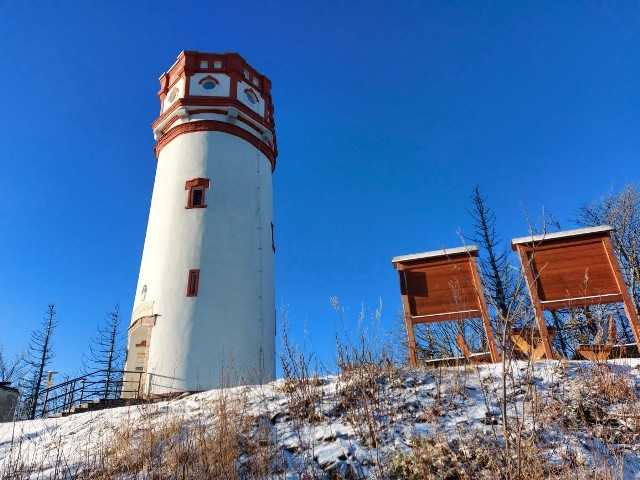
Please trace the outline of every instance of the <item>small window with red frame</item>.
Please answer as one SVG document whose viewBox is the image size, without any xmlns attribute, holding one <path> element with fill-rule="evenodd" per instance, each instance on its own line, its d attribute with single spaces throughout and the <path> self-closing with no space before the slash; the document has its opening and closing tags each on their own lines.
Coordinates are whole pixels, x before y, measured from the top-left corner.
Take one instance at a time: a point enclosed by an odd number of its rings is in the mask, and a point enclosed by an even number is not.
<svg viewBox="0 0 640 480">
<path fill-rule="evenodd" d="M 210 180 L 203 178 L 196 178 L 186 182 L 185 189 L 188 193 L 187 198 L 187 204 L 185 208 L 202 208 L 206 207 L 205 198 L 205 191 L 210 187 Z"/>
<path fill-rule="evenodd" d="M 199 276 L 200 269 L 193 269 L 189 270 L 188 277 L 187 293 L 186 296 L 191 297 L 197 296 L 198 292 Z"/>
</svg>

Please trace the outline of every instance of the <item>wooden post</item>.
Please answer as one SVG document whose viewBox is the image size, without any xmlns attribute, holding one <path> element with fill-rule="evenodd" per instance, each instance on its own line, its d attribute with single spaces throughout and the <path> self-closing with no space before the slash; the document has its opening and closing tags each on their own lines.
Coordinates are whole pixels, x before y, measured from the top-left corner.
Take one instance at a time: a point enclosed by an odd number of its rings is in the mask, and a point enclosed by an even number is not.
<svg viewBox="0 0 640 480">
<path fill-rule="evenodd" d="M 534 308 L 537 322 L 541 337 L 541 341 L 544 347 L 545 355 L 547 359 L 553 359 L 553 353 L 551 347 L 545 318 L 543 314 L 543 310 L 538 296 L 537 289 L 536 280 L 534 277 L 532 269 L 533 261 L 533 257 L 535 254 L 535 249 L 532 249 L 530 258 L 525 251 L 523 245 L 516 245 L 517 250 L 523 267 L 531 301 Z"/>
<path fill-rule="evenodd" d="M 620 269 L 619 264 L 614 252 L 610 237 L 608 235 L 602 238 L 603 244 L 619 290 L 623 298 L 623 306 L 633 333 L 637 345 L 640 347 L 640 321 L 633 305 L 625 282 Z"/>
<path fill-rule="evenodd" d="M 494 337 L 489 314 L 485 299 L 481 281 L 479 276 L 476 259 L 470 256 L 469 259 L 471 263 L 471 273 L 479 303 L 481 315 L 487 339 L 491 357 L 491 361 L 494 363 L 500 362 L 500 359 Z"/>
<path fill-rule="evenodd" d="M 413 326 L 413 321 L 411 316 L 409 300 L 406 293 L 402 295 L 404 315 L 405 317 L 405 322 L 407 333 L 409 349 L 409 359 L 411 367 L 417 367 L 418 362 L 417 359 L 417 352 L 414 333 Z M 407 285 L 406 278 L 404 270 L 399 270 L 399 275 L 405 277 L 400 279 L 400 281 Z"/>
</svg>

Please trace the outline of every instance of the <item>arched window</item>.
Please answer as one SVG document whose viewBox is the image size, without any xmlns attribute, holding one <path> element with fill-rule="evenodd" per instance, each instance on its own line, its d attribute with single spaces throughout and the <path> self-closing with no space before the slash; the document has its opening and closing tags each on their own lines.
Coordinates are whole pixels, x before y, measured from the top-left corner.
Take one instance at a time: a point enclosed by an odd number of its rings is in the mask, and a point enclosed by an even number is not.
<svg viewBox="0 0 640 480">
<path fill-rule="evenodd" d="M 192 208 L 202 208 L 206 207 L 205 198 L 205 191 L 210 187 L 210 180 L 205 178 L 196 178 L 186 182 L 185 189 L 188 193 L 187 198 L 187 203 L 185 208 L 189 209 Z"/>
<path fill-rule="evenodd" d="M 250 104 L 255 105 L 259 103 L 259 100 L 255 92 L 251 89 L 246 89 L 244 93 L 246 98 Z"/>
<path fill-rule="evenodd" d="M 211 92 L 217 88 L 219 84 L 218 80 L 213 77 L 214 76 L 208 75 L 207 75 L 199 81 L 200 88 L 206 92 Z"/>
</svg>

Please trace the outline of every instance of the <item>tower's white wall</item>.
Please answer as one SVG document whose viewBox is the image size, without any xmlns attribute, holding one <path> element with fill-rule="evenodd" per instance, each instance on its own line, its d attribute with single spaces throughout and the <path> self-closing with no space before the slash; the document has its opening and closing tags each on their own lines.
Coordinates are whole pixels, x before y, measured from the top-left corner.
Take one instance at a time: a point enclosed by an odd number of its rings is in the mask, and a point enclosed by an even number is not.
<svg viewBox="0 0 640 480">
<path fill-rule="evenodd" d="M 252 383 L 272 380 L 275 375 L 275 336 L 274 255 L 271 242 L 272 204 L 271 164 L 266 157 L 245 140 L 227 133 L 208 131 L 179 135 L 163 148 L 159 155 L 148 225 L 133 312 L 143 304 L 152 306 L 156 321 L 151 334 L 147 371 L 148 375 L 147 391 L 153 393 L 212 388 L 224 381 Z M 187 195 L 184 182 L 195 178 L 209 178 L 211 184 L 205 195 L 207 208 L 186 209 Z M 189 269 L 200 269 L 198 296 L 186 297 Z M 146 298 L 141 299 L 141 290 L 146 284 Z"/>
</svg>

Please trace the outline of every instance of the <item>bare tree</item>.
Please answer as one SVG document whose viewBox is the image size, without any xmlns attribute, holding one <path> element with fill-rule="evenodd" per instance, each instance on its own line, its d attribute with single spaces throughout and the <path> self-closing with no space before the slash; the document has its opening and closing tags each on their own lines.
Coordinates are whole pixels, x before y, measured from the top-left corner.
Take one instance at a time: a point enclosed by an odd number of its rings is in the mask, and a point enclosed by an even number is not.
<svg viewBox="0 0 640 480">
<path fill-rule="evenodd" d="M 103 325 L 98 327 L 98 335 L 91 338 L 89 348 L 89 355 L 83 355 L 83 362 L 85 373 L 89 373 L 98 370 L 104 381 L 103 399 L 118 394 L 118 384 L 121 379 L 124 360 L 124 353 L 125 349 L 122 332 L 120 330 L 121 324 L 119 314 L 119 305 L 115 305 L 112 311 L 108 312 Z"/>
<path fill-rule="evenodd" d="M 48 305 L 45 316 L 42 321 L 41 328 L 32 333 L 28 349 L 26 360 L 27 367 L 31 370 L 24 392 L 26 403 L 23 407 L 25 412 L 31 419 L 35 418 L 38 400 L 38 398 L 42 390 L 45 370 L 54 357 L 52 338 L 54 328 L 59 324 L 56 318 L 55 306 L 53 303 Z"/>
<path fill-rule="evenodd" d="M 5 382 L 14 383 L 21 378 L 25 365 L 25 353 L 23 352 L 15 353 L 11 359 L 5 354 L 3 346 L 0 344 L 0 382 Z"/>
<path fill-rule="evenodd" d="M 613 248 L 620 264 L 623 277 L 630 292 L 631 299 L 636 313 L 640 315 L 640 188 L 638 184 L 629 183 L 619 192 L 610 191 L 593 202 L 582 204 L 577 210 L 572 218 L 573 222 L 581 226 L 609 225 L 614 228 L 611 237 Z M 622 334 L 626 341 L 631 341 L 631 333 L 626 323 L 619 320 L 622 316 L 618 309 L 618 316 Z"/>
<path fill-rule="evenodd" d="M 609 225 L 615 229 L 611 236 L 614 250 L 620 262 L 623 276 L 630 291 L 635 310 L 640 315 L 640 188 L 637 184 L 629 183 L 620 191 L 616 193 L 612 191 L 591 203 L 585 203 L 578 208 L 572 219 L 577 225 L 584 226 Z"/>
</svg>

